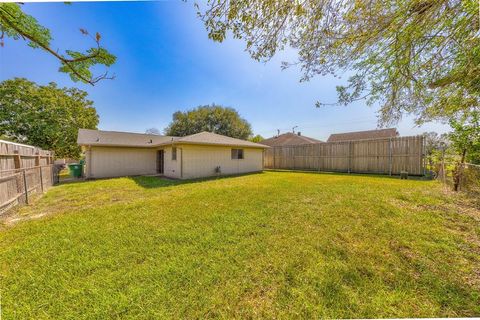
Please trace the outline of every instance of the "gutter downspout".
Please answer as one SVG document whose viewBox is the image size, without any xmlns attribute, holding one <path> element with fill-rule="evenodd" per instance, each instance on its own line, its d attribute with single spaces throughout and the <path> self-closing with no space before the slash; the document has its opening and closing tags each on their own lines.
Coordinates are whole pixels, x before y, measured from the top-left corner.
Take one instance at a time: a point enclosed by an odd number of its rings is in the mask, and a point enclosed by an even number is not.
<svg viewBox="0 0 480 320">
<path fill-rule="evenodd" d="M 179 148 L 180 150 L 180 178 L 183 179 L 183 148 Z"/>
<path fill-rule="evenodd" d="M 89 145 L 87 146 L 86 163 L 86 177 L 88 180 L 91 176 L 92 158 L 91 145 Z"/>
<path fill-rule="evenodd" d="M 261 168 L 263 172 L 264 168 L 265 156 L 266 149 L 263 149 L 262 152 L 262 168 Z"/>
</svg>

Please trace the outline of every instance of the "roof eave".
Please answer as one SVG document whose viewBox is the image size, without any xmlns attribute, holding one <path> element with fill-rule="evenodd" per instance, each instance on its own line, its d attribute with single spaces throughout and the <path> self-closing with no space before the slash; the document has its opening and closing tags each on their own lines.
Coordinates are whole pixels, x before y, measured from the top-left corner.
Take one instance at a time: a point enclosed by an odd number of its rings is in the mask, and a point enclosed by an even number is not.
<svg viewBox="0 0 480 320">
<path fill-rule="evenodd" d="M 119 144 L 115 144 L 89 143 L 76 143 L 80 146 L 102 147 L 122 147 L 141 148 L 153 148 L 157 146 L 158 145 L 135 145 Z"/>
<path fill-rule="evenodd" d="M 202 142 L 182 141 L 172 141 L 174 142 L 169 141 L 171 142 L 158 144 L 157 146 L 178 145 L 206 145 L 210 146 L 231 147 L 240 147 L 247 148 L 266 149 L 271 147 L 264 145 L 251 145 L 231 144 L 224 144 L 214 143 Z"/>
<path fill-rule="evenodd" d="M 172 145 L 204 145 L 210 146 L 233 147 L 253 148 L 258 149 L 266 149 L 271 147 L 264 145 L 257 144 L 259 145 L 253 145 L 231 144 L 225 144 L 202 142 L 178 141 L 170 141 L 166 142 L 158 143 L 146 145 L 119 144 L 92 143 L 79 142 L 77 143 L 79 146 L 104 147 L 120 147 L 143 148 L 154 148 Z"/>
</svg>

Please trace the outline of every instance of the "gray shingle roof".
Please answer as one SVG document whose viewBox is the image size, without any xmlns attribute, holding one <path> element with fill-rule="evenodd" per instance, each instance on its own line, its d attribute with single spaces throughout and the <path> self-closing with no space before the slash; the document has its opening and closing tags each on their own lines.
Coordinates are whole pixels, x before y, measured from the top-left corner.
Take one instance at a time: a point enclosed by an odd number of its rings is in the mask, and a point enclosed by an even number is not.
<svg viewBox="0 0 480 320">
<path fill-rule="evenodd" d="M 290 133 L 286 133 L 270 138 L 261 141 L 261 143 L 272 147 L 275 146 L 289 146 L 302 145 L 309 144 L 322 143 L 323 141 L 297 134 L 289 132 Z"/>
<path fill-rule="evenodd" d="M 124 132 L 83 129 L 79 129 L 77 140 L 78 145 L 117 146 L 142 147 L 150 147 L 173 140 L 172 137 L 166 136 L 148 134 Z"/>
<path fill-rule="evenodd" d="M 343 133 L 331 134 L 327 141 L 328 142 L 334 142 L 345 141 L 356 140 L 373 139 L 377 139 L 395 137 L 399 135 L 399 134 L 396 128 L 389 128 L 387 129 L 381 129 L 364 131 L 352 132 Z"/>
<path fill-rule="evenodd" d="M 78 133 L 77 143 L 80 145 L 101 146 L 113 146 L 136 147 L 155 147 L 164 145 L 168 145 L 173 143 L 178 144 L 220 145 L 225 146 L 252 147 L 253 148 L 268 148 L 268 146 L 243 140 L 208 132 L 203 132 L 183 137 L 177 137 L 156 135 L 136 133 L 107 131 L 84 129 L 80 129 Z"/>
<path fill-rule="evenodd" d="M 239 139 L 233 138 L 226 136 L 209 132 L 203 132 L 183 137 L 179 137 L 174 139 L 174 143 L 185 144 L 193 144 L 212 145 L 235 146 L 245 147 L 262 148 L 268 148 L 268 146 L 261 144 Z"/>
</svg>

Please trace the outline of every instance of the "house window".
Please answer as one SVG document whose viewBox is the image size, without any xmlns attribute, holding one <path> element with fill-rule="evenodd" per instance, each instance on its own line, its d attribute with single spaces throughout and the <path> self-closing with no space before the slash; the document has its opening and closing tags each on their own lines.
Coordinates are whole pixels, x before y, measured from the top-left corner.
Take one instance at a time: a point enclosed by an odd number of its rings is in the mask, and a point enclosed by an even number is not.
<svg viewBox="0 0 480 320">
<path fill-rule="evenodd" d="M 244 150 L 242 149 L 232 149 L 231 152 L 231 158 L 234 159 L 244 159 Z"/>
<path fill-rule="evenodd" d="M 172 160 L 177 160 L 177 149 L 178 148 L 174 147 L 172 149 Z"/>
</svg>

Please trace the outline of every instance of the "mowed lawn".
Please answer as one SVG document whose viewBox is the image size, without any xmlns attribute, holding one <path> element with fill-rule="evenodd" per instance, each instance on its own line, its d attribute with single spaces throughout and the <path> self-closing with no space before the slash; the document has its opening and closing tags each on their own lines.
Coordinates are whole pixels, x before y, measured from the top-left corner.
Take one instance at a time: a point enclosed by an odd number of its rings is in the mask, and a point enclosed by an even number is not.
<svg viewBox="0 0 480 320">
<path fill-rule="evenodd" d="M 74 319 L 251 318 L 320 318 L 419 317 L 480 316 L 480 214 L 476 209 L 459 205 L 459 197 L 446 194 L 439 183 L 374 176 L 281 172 L 264 173 L 201 181 L 170 181 L 153 177 L 123 178 L 61 185 L 53 188 L 35 204 L 19 211 L 21 215 L 46 215 L 40 218 L 4 226 L 0 231 L 1 304 L 4 319 Z"/>
</svg>

